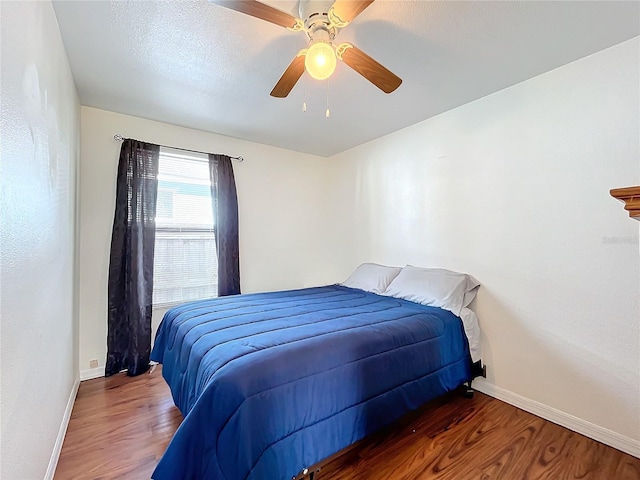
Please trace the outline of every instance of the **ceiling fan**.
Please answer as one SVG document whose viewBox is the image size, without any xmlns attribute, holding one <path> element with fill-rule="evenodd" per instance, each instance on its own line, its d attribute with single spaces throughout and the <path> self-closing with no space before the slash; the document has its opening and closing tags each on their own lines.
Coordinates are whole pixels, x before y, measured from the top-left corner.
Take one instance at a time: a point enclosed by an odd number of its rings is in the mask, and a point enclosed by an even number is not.
<svg viewBox="0 0 640 480">
<path fill-rule="evenodd" d="M 271 92 L 271 96 L 283 98 L 289 94 L 305 70 L 314 78 L 322 80 L 329 77 L 334 71 L 337 57 L 376 86 L 386 93 L 390 93 L 397 89 L 402 82 L 400 78 L 355 46 L 349 43 L 334 44 L 334 40 L 340 29 L 346 27 L 352 20 L 369 6 L 375 0 L 327 0 L 299 0 L 299 18 L 255 0 L 209 0 L 213 3 L 275 24 L 294 31 L 304 31 L 309 38 L 309 47 L 298 52 Z"/>
</svg>

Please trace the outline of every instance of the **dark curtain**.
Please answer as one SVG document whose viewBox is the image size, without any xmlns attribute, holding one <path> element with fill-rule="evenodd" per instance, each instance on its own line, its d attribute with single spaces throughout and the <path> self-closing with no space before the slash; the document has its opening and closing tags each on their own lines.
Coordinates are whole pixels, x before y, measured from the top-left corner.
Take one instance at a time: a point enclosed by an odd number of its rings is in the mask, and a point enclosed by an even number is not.
<svg viewBox="0 0 640 480">
<path fill-rule="evenodd" d="M 211 192 L 214 221 L 214 230 L 218 259 L 218 296 L 240 294 L 239 247 L 239 236 L 237 195 L 232 164 L 230 156 L 215 154 L 209 154 L 209 163 L 211 186 Z"/>
<path fill-rule="evenodd" d="M 111 246 L 108 287 L 108 349 L 105 372 L 106 377 L 126 369 L 128 375 L 133 376 L 141 374 L 148 370 L 151 345 L 151 329 L 156 201 L 157 197 L 159 146 L 126 138 L 121 146 L 116 185 L 116 201 Z"/>
</svg>

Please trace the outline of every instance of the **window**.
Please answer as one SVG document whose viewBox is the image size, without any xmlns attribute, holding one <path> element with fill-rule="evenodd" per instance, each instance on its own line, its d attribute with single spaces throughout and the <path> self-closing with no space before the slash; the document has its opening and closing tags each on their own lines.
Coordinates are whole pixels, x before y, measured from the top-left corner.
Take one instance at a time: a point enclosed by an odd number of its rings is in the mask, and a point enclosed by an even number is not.
<svg viewBox="0 0 640 480">
<path fill-rule="evenodd" d="M 217 296 L 217 255 L 214 235 L 208 160 L 207 155 L 192 153 L 161 147 L 159 160 L 154 269 L 153 304 L 158 307 Z"/>
</svg>

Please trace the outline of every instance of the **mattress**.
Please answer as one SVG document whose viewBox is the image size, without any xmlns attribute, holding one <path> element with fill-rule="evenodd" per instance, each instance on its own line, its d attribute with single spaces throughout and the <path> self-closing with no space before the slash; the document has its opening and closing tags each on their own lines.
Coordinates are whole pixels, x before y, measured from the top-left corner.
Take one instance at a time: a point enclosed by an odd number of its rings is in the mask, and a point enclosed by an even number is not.
<svg viewBox="0 0 640 480">
<path fill-rule="evenodd" d="M 240 295 L 190 303 L 169 310 L 159 327 L 151 358 L 163 364 L 163 375 L 184 418 L 153 474 L 155 480 L 207 479 L 212 480 L 288 480 L 304 469 L 322 460 L 435 398 L 471 379 L 471 362 L 468 343 L 461 320 L 450 311 L 335 285 L 291 291 Z"/>
</svg>

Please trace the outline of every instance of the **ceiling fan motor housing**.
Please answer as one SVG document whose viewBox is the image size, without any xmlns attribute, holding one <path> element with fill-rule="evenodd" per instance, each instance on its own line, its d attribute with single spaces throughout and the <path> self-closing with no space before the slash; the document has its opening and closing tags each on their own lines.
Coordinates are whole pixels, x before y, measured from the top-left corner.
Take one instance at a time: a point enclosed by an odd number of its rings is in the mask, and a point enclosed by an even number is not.
<svg viewBox="0 0 640 480">
<path fill-rule="evenodd" d="M 332 26 L 328 16 L 328 12 L 335 0 L 300 0 L 299 5 L 299 11 L 300 17 L 304 22 L 307 33 L 311 40 L 316 39 L 315 34 L 318 31 L 326 31 L 329 35 L 320 35 L 331 42 L 336 35 L 336 29 Z"/>
</svg>

